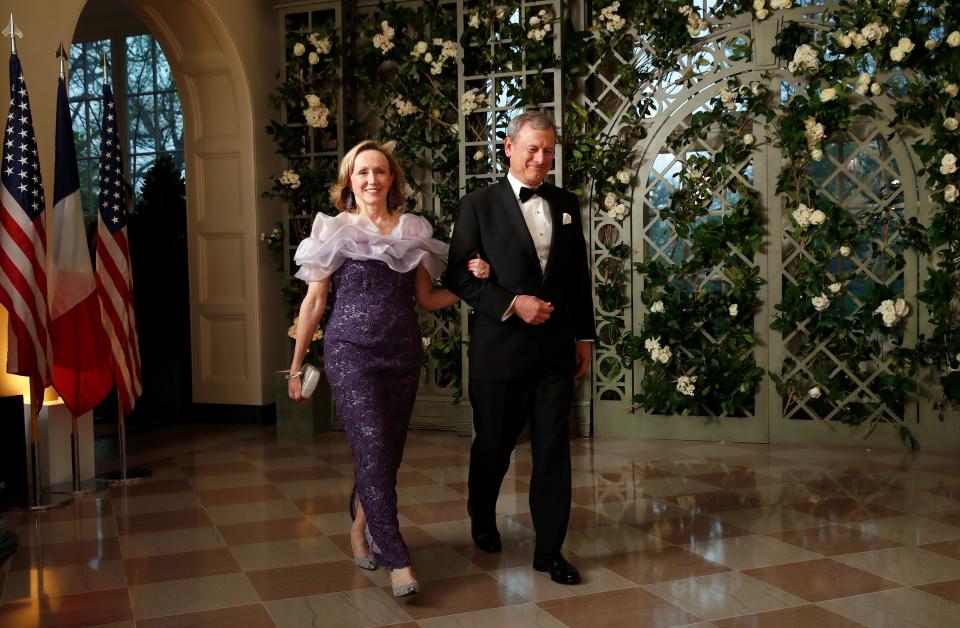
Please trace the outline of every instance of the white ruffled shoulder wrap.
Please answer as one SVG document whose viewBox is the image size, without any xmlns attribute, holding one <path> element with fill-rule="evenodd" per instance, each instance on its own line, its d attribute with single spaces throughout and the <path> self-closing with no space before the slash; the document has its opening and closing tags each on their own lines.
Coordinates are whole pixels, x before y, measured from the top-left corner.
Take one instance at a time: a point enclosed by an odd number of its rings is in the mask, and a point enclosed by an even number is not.
<svg viewBox="0 0 960 628">
<path fill-rule="evenodd" d="M 401 214 L 397 227 L 388 235 L 381 234 L 370 219 L 363 215 L 343 212 L 335 216 L 318 213 L 309 236 L 299 244 L 293 261 L 301 267 L 295 276 L 307 282 L 321 280 L 333 274 L 342 264 L 345 259 L 382 261 L 395 271 L 403 273 L 415 269 L 421 262 L 432 277 L 437 277 L 443 268 L 442 257 L 447 254 L 448 245 L 432 238 L 433 228 L 425 218 L 411 214 Z"/>
</svg>

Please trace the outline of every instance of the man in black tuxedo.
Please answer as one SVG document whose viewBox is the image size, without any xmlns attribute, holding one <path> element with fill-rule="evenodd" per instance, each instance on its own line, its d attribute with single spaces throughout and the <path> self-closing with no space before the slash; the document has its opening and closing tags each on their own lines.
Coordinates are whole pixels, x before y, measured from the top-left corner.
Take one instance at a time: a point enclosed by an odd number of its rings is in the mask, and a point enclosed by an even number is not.
<svg viewBox="0 0 960 628">
<path fill-rule="evenodd" d="M 445 284 L 475 310 L 470 333 L 470 398 L 474 412 L 475 437 L 471 450 L 468 484 L 472 537 L 480 549 L 496 553 L 502 548 L 495 517 L 496 501 L 516 440 L 530 419 L 533 461 L 529 498 L 536 539 L 533 567 L 540 571 L 548 571 L 554 581 L 570 585 L 580 582 L 579 571 L 560 555 L 570 515 L 571 475 L 568 426 L 575 380 L 588 372 L 595 332 L 589 271 L 577 197 L 545 181 L 553 161 L 558 132 L 552 118 L 540 111 L 528 111 L 511 120 L 503 146 L 510 163 L 510 172 L 501 182 L 468 194 L 461 201 L 450 251 Z M 490 263 L 489 277 L 477 278 L 467 271 L 467 261 L 477 255 Z"/>
</svg>

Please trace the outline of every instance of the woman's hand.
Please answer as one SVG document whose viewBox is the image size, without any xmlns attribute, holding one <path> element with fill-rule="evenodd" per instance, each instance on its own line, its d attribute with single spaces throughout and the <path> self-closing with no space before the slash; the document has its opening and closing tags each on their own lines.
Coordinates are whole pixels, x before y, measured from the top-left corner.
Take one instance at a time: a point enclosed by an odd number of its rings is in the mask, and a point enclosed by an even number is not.
<svg viewBox="0 0 960 628">
<path fill-rule="evenodd" d="M 471 259 L 467 264 L 468 270 L 476 277 L 480 279 L 485 279 L 489 278 L 490 271 L 491 267 L 490 264 L 483 260 L 478 252 L 475 258 Z"/>
<path fill-rule="evenodd" d="M 302 395 L 302 375 L 298 375 L 288 379 L 288 395 L 294 402 L 302 403 L 305 399 Z"/>
</svg>

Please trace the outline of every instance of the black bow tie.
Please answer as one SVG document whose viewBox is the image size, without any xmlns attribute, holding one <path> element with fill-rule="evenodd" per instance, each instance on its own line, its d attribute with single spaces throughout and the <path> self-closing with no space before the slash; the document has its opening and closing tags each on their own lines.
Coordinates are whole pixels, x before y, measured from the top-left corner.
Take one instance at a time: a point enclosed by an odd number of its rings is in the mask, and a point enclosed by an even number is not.
<svg viewBox="0 0 960 628">
<path fill-rule="evenodd" d="M 521 187 L 519 191 L 519 198 L 521 203 L 526 203 L 532 197 L 536 195 L 541 195 L 541 187 L 533 188 L 525 187 Z"/>
</svg>

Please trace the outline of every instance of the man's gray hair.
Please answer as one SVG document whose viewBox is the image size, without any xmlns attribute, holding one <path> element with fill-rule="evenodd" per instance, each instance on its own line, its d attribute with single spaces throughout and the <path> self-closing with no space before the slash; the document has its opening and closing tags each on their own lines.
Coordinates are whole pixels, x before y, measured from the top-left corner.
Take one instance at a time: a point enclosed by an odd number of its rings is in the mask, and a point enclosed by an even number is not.
<svg viewBox="0 0 960 628">
<path fill-rule="evenodd" d="M 559 136 L 556 124 L 553 119 L 549 114 L 542 110 L 536 110 L 528 110 L 512 118 L 508 124 L 507 129 L 507 135 L 511 140 L 515 142 L 522 127 L 529 126 L 536 130 L 553 130 L 555 137 Z"/>
</svg>

